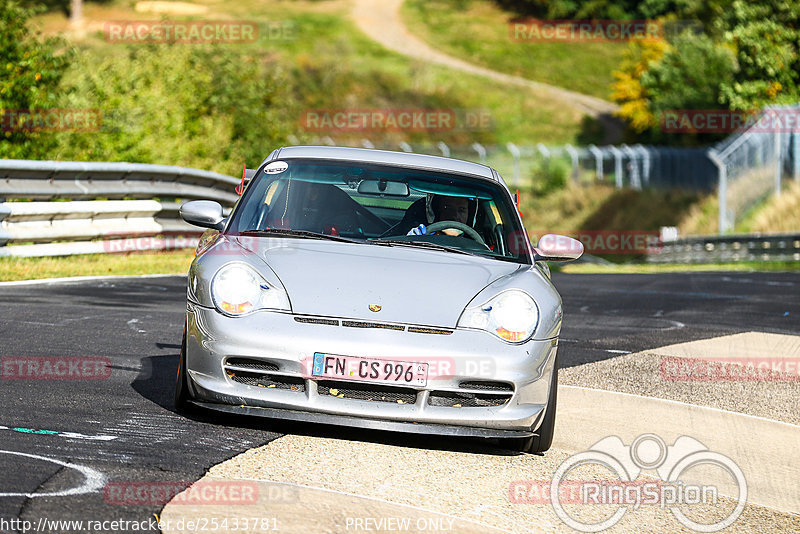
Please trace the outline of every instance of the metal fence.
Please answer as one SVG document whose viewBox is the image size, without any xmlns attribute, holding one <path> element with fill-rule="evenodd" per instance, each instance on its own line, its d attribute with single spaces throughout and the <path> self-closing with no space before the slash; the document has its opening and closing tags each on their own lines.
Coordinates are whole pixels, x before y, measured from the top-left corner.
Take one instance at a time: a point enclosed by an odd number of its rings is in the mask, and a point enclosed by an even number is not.
<svg viewBox="0 0 800 534">
<path fill-rule="evenodd" d="M 582 183 L 599 182 L 612 184 L 619 188 L 630 187 L 637 189 L 648 188 L 680 188 L 692 190 L 711 191 L 716 187 L 717 181 L 716 167 L 704 148 L 677 148 L 658 146 L 633 145 L 576 147 L 572 145 L 553 146 L 507 143 L 503 145 L 484 145 L 477 143 L 469 145 L 449 145 L 443 142 L 431 144 L 412 144 L 401 142 L 395 146 L 378 143 L 366 138 L 357 143 L 336 141 L 329 136 L 313 140 L 311 144 L 345 145 L 420 153 L 451 157 L 488 164 L 498 170 L 511 187 L 532 185 L 532 180 L 546 173 L 548 166 L 561 164 L 565 167 L 569 179 Z"/>
<path fill-rule="evenodd" d="M 783 180 L 788 177 L 800 183 L 800 133 L 796 124 L 780 120 L 800 117 L 800 106 L 776 106 L 763 109 L 753 120 L 747 129 L 731 136 L 709 150 L 709 156 L 716 166 L 719 197 L 718 227 L 720 235 L 728 234 L 747 215 L 748 211 L 771 194 L 781 195 Z"/>
</svg>

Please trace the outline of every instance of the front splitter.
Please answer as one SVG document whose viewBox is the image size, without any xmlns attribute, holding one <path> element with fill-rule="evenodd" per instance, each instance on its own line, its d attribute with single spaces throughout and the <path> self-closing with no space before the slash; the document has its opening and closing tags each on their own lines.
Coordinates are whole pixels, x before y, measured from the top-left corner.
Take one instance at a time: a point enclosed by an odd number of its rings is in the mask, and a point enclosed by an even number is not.
<svg viewBox="0 0 800 534">
<path fill-rule="evenodd" d="M 438 424 L 394 421 L 370 419 L 340 415 L 333 415 L 295 410 L 277 409 L 249 406 L 238 406 L 205 402 L 195 400 L 190 402 L 199 407 L 215 411 L 250 416 L 254 416 L 279 420 L 286 420 L 360 428 L 365 429 L 391 431 L 408 433 L 466 437 L 499 438 L 525 438 L 537 435 L 532 431 L 505 430 Z"/>
</svg>

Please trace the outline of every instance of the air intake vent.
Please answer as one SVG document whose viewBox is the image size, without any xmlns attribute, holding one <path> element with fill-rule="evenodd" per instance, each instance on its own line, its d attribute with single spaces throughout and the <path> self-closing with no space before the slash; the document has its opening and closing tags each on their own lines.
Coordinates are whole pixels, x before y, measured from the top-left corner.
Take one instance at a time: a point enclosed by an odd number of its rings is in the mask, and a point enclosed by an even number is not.
<svg viewBox="0 0 800 534">
<path fill-rule="evenodd" d="M 299 377 L 293 377 L 277 375 L 261 375 L 254 373 L 235 371 L 227 371 L 229 377 L 235 382 L 247 385 L 275 389 L 288 390 L 300 392 L 305 392 L 305 380 Z"/>
<path fill-rule="evenodd" d="M 321 318 L 311 317 L 294 317 L 295 321 L 300 323 L 313 324 L 325 325 L 334 326 L 339 326 L 339 320 Z"/>
<path fill-rule="evenodd" d="M 241 367 L 251 369 L 258 371 L 278 371 L 279 367 L 275 364 L 271 362 L 249 358 L 233 357 L 226 360 L 226 365 Z"/>
<path fill-rule="evenodd" d="M 367 328 L 386 329 L 400 331 L 404 331 L 406 327 L 399 325 L 390 324 L 382 323 L 368 322 L 352 321 L 342 321 L 342 326 L 346 327 L 359 328 Z"/>
<path fill-rule="evenodd" d="M 500 382 L 482 381 L 466 381 L 460 383 L 459 387 L 463 389 L 505 392 L 513 392 L 513 387 L 509 384 Z"/>
<path fill-rule="evenodd" d="M 431 334 L 446 335 L 450 335 L 454 332 L 451 330 L 447 330 L 431 328 L 415 327 L 408 327 L 408 332 L 413 333 Z"/>
<path fill-rule="evenodd" d="M 489 394 L 463 393 L 448 391 L 431 391 L 429 398 L 429 402 L 430 406 L 464 408 L 473 407 L 495 407 L 505 405 L 510 399 L 512 394 L 503 395 Z"/>
<path fill-rule="evenodd" d="M 345 399 L 353 399 L 400 404 L 414 404 L 416 401 L 417 392 L 409 388 L 403 388 L 370 384 L 361 384 L 350 382 L 326 381 L 320 381 L 318 384 L 318 391 L 320 395 L 329 395 Z"/>
</svg>

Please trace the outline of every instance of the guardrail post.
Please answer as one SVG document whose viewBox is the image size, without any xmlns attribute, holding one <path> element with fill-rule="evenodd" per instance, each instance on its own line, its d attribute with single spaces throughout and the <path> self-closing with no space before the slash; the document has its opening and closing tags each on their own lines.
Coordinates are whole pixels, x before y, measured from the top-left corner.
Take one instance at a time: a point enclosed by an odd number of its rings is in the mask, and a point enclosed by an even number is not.
<svg viewBox="0 0 800 534">
<path fill-rule="evenodd" d="M 551 153 L 549 149 L 543 144 L 542 143 L 538 143 L 537 145 L 537 149 L 544 158 L 549 162 L 550 156 L 551 158 Z"/>
<path fill-rule="evenodd" d="M 775 196 L 781 196 L 781 190 L 782 164 L 782 152 L 780 131 L 776 128 L 773 140 L 774 144 L 775 170 Z"/>
<path fill-rule="evenodd" d="M 639 173 L 638 158 L 637 154 L 630 146 L 623 144 L 622 147 L 624 153 L 628 155 L 629 159 L 630 183 L 631 187 L 637 190 L 641 190 L 641 182 Z"/>
<path fill-rule="evenodd" d="M 374 149 L 375 147 L 373 143 L 368 139 L 365 138 L 361 140 L 361 142 L 362 146 L 367 149 Z"/>
<path fill-rule="evenodd" d="M 727 215 L 727 165 L 720 159 L 718 154 L 713 149 L 708 152 L 709 159 L 716 165 L 718 172 L 718 196 L 719 206 L 718 217 L 719 235 L 723 235 L 728 232 Z"/>
<path fill-rule="evenodd" d="M 479 159 L 480 163 L 485 164 L 486 162 L 486 148 L 476 142 L 471 145 L 471 148 L 477 152 Z"/>
<path fill-rule="evenodd" d="M 412 148 L 410 144 L 404 141 L 400 142 L 399 146 L 403 152 L 413 152 Z"/>
<path fill-rule="evenodd" d="M 570 144 L 566 144 L 565 149 L 570 156 L 571 160 L 571 172 L 573 181 L 577 183 L 578 179 L 579 155 L 577 149 Z"/>
<path fill-rule="evenodd" d="M 506 146 L 509 151 L 512 155 L 514 160 L 513 167 L 513 184 L 515 187 L 519 186 L 520 180 L 520 160 L 521 154 L 519 148 L 513 143 L 509 142 Z"/>
<path fill-rule="evenodd" d="M 336 146 L 336 144 L 334 140 L 329 136 L 326 136 L 322 138 L 322 142 L 329 146 Z"/>
<path fill-rule="evenodd" d="M 436 146 L 441 151 L 443 156 L 449 158 L 451 154 L 450 150 L 448 146 L 448 145 L 443 142 L 440 141 Z"/>
<path fill-rule="evenodd" d="M 603 178 L 603 152 L 596 146 L 593 144 L 588 147 L 590 152 L 595 158 L 595 165 L 596 179 L 601 182 Z"/>
<path fill-rule="evenodd" d="M 651 162 L 650 153 L 648 149 L 640 144 L 638 144 L 633 147 L 641 156 L 642 160 L 642 168 L 641 181 L 643 186 L 645 187 L 649 186 L 650 178 Z"/>
<path fill-rule="evenodd" d="M 622 152 L 615 146 L 610 146 L 609 148 L 613 155 L 615 159 L 615 185 L 617 189 L 621 189 L 623 186 L 623 173 L 622 156 Z"/>
<path fill-rule="evenodd" d="M 0 199 L 0 223 L 11 213 L 11 209 L 5 204 L 4 199 Z M 0 226 L 0 247 L 7 245 L 7 239 L 4 232 Z"/>
</svg>

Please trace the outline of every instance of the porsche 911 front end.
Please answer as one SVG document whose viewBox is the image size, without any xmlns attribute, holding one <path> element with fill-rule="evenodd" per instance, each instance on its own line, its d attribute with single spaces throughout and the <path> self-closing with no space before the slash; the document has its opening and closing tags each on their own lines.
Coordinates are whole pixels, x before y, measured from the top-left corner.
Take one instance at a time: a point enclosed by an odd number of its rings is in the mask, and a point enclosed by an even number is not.
<svg viewBox="0 0 800 534">
<path fill-rule="evenodd" d="M 561 301 L 545 270 L 535 262 L 508 190 L 489 167 L 432 157 L 353 149 L 298 147 L 277 151 L 261 166 L 227 221 L 206 205 L 183 206 L 185 219 L 221 231 L 204 239 L 189 274 L 186 330 L 175 402 L 180 409 L 192 406 L 267 417 L 411 432 L 518 438 L 523 450 L 542 451 L 550 446 L 555 409 L 557 339 L 561 322 Z"/>
</svg>

